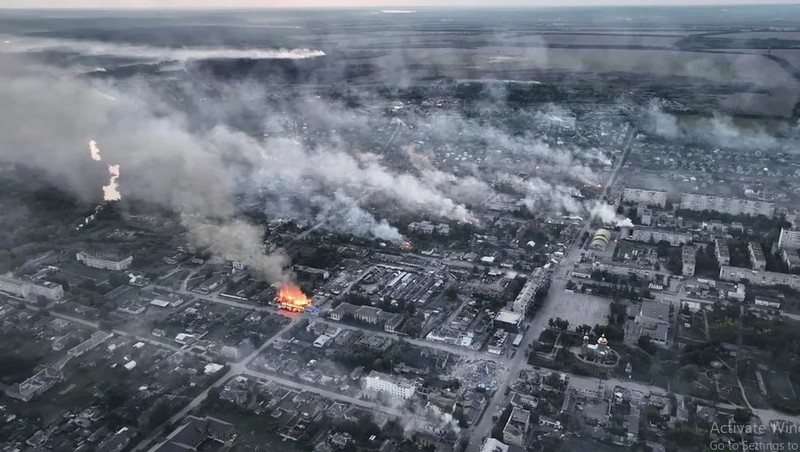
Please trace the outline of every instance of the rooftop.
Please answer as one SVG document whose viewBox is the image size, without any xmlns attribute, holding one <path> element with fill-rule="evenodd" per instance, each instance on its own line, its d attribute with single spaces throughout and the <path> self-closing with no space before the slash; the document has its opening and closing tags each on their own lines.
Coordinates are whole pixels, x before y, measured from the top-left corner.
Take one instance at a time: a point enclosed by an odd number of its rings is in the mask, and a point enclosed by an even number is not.
<svg viewBox="0 0 800 452">
<path fill-rule="evenodd" d="M 523 318 L 521 313 L 518 313 L 507 310 L 502 310 L 495 316 L 495 321 L 498 322 L 513 324 L 519 324 Z"/>
<path fill-rule="evenodd" d="M 644 301 L 641 308 L 640 315 L 647 318 L 660 320 L 667 321 L 669 317 L 670 308 L 668 304 L 652 301 Z"/>
</svg>

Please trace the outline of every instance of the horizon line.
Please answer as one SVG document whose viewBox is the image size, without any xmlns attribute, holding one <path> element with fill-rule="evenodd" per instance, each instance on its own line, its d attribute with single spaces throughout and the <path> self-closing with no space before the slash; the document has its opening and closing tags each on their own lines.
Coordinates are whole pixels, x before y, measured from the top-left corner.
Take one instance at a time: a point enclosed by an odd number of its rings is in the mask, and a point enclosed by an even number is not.
<svg viewBox="0 0 800 452">
<path fill-rule="evenodd" d="M 757 0 L 749 0 L 744 3 L 705 3 L 677 4 L 672 0 L 661 0 L 656 3 L 627 3 L 631 0 L 619 0 L 620 2 L 600 5 L 595 3 L 573 4 L 560 5 L 552 4 L 537 4 L 523 5 L 510 3 L 485 5 L 486 4 L 462 5 L 433 4 L 419 5 L 386 5 L 366 6 L 340 5 L 274 6 L 264 5 L 254 6 L 250 5 L 230 6 L 219 5 L 215 6 L 181 6 L 177 5 L 167 6 L 89 6 L 85 5 L 65 6 L 6 6 L 0 5 L 0 10 L 25 12 L 26 11 L 251 11 L 268 10 L 272 11 L 345 10 L 377 11 L 390 10 L 406 11 L 410 13 L 445 9 L 452 10 L 531 9 L 573 9 L 578 8 L 595 9 L 618 8 L 692 8 L 713 7 L 732 8 L 741 7 L 800 6 L 800 0 L 791 0 L 784 2 L 776 2 L 762 3 Z"/>
</svg>

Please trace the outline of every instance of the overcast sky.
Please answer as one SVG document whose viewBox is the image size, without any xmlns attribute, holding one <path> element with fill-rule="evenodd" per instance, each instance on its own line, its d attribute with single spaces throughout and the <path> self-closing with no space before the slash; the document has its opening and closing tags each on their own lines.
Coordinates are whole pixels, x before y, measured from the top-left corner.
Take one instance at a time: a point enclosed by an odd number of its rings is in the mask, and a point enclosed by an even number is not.
<svg viewBox="0 0 800 452">
<path fill-rule="evenodd" d="M 281 8 L 296 7 L 377 7 L 381 8 L 398 7 L 450 6 L 579 6 L 586 5 L 598 6 L 607 5 L 697 5 L 701 4 L 714 5 L 749 4 L 799 4 L 800 0 L 498 0 L 494 1 L 490 0 L 0 0 L 0 7 L 13 8 L 173 8 L 262 8 L 277 7 Z"/>
</svg>

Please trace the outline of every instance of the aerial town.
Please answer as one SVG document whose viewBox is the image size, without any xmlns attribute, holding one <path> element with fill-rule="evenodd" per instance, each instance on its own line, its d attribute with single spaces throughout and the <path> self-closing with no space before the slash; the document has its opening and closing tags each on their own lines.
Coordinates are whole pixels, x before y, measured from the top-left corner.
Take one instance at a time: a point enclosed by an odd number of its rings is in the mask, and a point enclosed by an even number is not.
<svg viewBox="0 0 800 452">
<path fill-rule="evenodd" d="M 800 129 L 750 129 L 714 115 L 727 130 L 718 140 L 664 133 L 663 121 L 688 110 L 697 115 L 713 95 L 692 100 L 679 93 L 656 105 L 652 87 L 613 99 L 573 100 L 574 93 L 549 93 L 546 70 L 541 83 L 513 84 L 501 109 L 493 91 L 503 79 L 382 92 L 366 107 L 326 111 L 320 104 L 353 94 L 304 81 L 304 100 L 276 124 L 245 124 L 273 147 L 255 148 L 246 132 L 214 129 L 203 139 L 243 155 L 223 154 L 225 178 L 204 166 L 211 154 L 183 154 L 153 166 L 146 161 L 179 148 L 193 130 L 177 119 L 156 127 L 176 101 L 191 115 L 215 95 L 232 97 L 247 111 L 255 101 L 233 87 L 197 100 L 166 87 L 182 76 L 197 79 L 195 54 L 176 75 L 167 63 L 115 66 L 116 51 L 137 56 L 154 50 L 150 46 L 111 46 L 90 56 L 109 66 L 91 78 L 114 77 L 159 85 L 166 100 L 152 119 L 137 111 L 110 115 L 148 136 L 139 142 L 114 141 L 113 131 L 76 135 L 76 158 L 25 159 L 4 151 L 37 140 L 40 131 L 22 134 L 0 127 L 0 206 L 4 230 L 0 248 L 0 451 L 333 451 L 427 452 L 616 451 L 797 450 L 800 434 L 800 220 L 800 159 L 796 155 Z M 53 32 L 19 31 L 20 36 L 80 34 L 81 30 L 56 29 L 67 19 L 53 15 Z M 28 13 L 0 14 L 0 20 L 27 30 Z M 155 148 L 143 159 L 113 153 L 148 144 Z M 294 99 L 301 87 L 267 94 L 271 101 Z M 345 160 L 342 142 L 371 151 Z M 24 108 L 19 97 L 0 91 L 0 100 Z M 254 157 L 281 171 L 248 168 Z M 777 47 L 799 42 L 788 36 L 768 39 Z M 68 97 L 84 85 L 52 88 Z M 128 101 L 101 92 L 115 108 Z M 15 82 L 16 72 L 1 70 L 0 80 Z M 22 52 L 47 52 L 31 41 Z M 533 132 L 537 140 L 525 142 L 520 127 Z M 86 197 L 80 189 L 85 180 L 94 183 Z M 182 24 L 164 25 L 179 37 Z M 295 56 L 267 57 L 290 63 Z"/>
</svg>

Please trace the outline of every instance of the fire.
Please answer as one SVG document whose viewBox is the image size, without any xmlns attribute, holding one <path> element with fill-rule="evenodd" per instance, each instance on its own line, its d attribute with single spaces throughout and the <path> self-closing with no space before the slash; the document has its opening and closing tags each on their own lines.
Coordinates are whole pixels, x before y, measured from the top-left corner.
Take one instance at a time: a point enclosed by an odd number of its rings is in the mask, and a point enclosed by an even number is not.
<svg viewBox="0 0 800 452">
<path fill-rule="evenodd" d="M 277 301 L 280 308 L 294 312 L 302 312 L 307 308 L 312 306 L 312 302 L 310 298 L 303 293 L 300 287 L 293 283 L 284 283 L 279 286 L 277 296 Z"/>
<path fill-rule="evenodd" d="M 90 140 L 89 143 L 89 147 L 91 158 L 96 161 L 101 161 L 101 155 L 100 150 L 95 140 Z"/>
<path fill-rule="evenodd" d="M 121 194 L 119 190 L 119 185 L 118 180 L 120 176 L 120 164 L 108 165 L 109 179 L 109 184 L 102 187 L 103 193 L 103 197 L 105 201 L 117 201 L 121 200 Z M 101 153 L 96 141 L 92 139 L 88 142 L 91 159 L 95 161 L 102 161 Z"/>
<path fill-rule="evenodd" d="M 105 201 L 117 201 L 121 200 L 121 194 L 119 190 L 119 185 L 118 180 L 120 176 L 120 165 L 108 165 L 109 177 L 109 184 L 102 187 L 103 189 L 104 197 L 103 195 Z"/>
<path fill-rule="evenodd" d="M 413 246 L 411 242 L 407 241 L 405 241 L 400 245 L 400 249 L 403 251 L 407 251 L 411 250 Z"/>
</svg>

